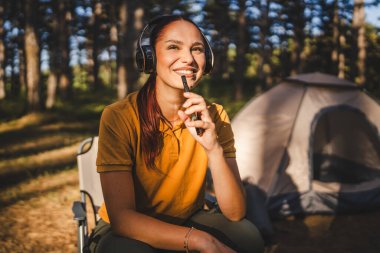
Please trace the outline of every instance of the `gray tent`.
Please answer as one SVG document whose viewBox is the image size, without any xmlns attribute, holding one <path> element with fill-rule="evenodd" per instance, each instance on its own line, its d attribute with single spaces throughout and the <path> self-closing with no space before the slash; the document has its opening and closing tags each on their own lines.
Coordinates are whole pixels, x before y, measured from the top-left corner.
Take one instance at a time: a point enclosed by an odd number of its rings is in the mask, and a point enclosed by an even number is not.
<svg viewBox="0 0 380 253">
<path fill-rule="evenodd" d="M 291 77 L 249 102 L 236 116 L 232 122 L 236 143 L 238 164 L 242 179 L 249 185 L 260 189 L 264 196 L 266 208 L 271 215 L 286 215 L 300 213 L 332 213 L 348 211 L 359 211 L 380 206 L 380 141 L 379 137 L 380 121 L 380 106 L 354 84 L 336 77 L 319 73 L 313 73 Z M 253 196 L 249 204 L 255 203 L 258 199 Z"/>
</svg>

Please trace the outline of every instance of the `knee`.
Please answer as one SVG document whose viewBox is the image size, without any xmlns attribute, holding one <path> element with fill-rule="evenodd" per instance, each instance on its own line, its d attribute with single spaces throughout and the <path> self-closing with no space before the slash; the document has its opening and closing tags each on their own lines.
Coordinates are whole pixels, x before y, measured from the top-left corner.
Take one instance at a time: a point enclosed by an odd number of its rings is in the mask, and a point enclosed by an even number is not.
<svg viewBox="0 0 380 253">
<path fill-rule="evenodd" d="M 245 253 L 246 252 L 259 253 L 263 253 L 265 248 L 264 247 L 264 242 L 262 237 L 259 231 L 254 224 L 247 220 L 248 219 L 244 219 L 242 220 L 237 222 L 236 226 L 238 227 L 240 240 L 242 241 L 240 245 L 241 245 Z"/>
</svg>

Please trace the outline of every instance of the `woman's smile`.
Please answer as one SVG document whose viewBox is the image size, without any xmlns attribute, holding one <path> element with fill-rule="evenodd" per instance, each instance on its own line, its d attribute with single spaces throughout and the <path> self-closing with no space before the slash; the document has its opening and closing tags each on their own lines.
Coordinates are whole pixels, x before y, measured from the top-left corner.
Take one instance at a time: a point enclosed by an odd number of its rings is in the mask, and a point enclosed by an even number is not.
<svg viewBox="0 0 380 253">
<path fill-rule="evenodd" d="M 194 68 L 176 68 L 178 69 L 174 69 L 174 72 L 180 76 L 186 76 L 184 77 L 194 79 L 196 78 L 196 74 L 198 70 Z"/>
</svg>

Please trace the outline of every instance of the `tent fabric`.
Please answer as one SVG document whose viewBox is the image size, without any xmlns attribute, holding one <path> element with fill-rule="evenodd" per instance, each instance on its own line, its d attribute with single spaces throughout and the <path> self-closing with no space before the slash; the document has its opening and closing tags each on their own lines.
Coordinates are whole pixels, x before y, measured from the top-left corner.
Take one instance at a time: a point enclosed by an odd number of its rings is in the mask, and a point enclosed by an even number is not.
<svg viewBox="0 0 380 253">
<path fill-rule="evenodd" d="M 246 183 L 259 187 L 267 196 L 267 207 L 271 213 L 290 214 L 299 212 L 312 213 L 323 213 L 380 206 L 380 194 L 366 199 L 363 194 L 371 195 L 380 188 L 380 141 L 379 137 L 380 121 L 380 106 L 360 89 L 353 89 L 353 83 L 323 73 L 311 73 L 288 78 L 283 82 L 250 101 L 232 120 L 232 126 L 234 131 L 237 151 L 237 160 L 241 177 Z M 359 197 L 368 201 L 364 203 Z"/>
<path fill-rule="evenodd" d="M 333 87 L 331 86 L 346 88 L 352 88 L 359 89 L 359 88 L 356 84 L 340 78 L 334 76 L 328 75 L 322 73 L 316 72 L 317 73 L 303 74 L 286 78 L 286 80 L 296 83 L 299 83 L 309 85 L 315 85 Z"/>
</svg>

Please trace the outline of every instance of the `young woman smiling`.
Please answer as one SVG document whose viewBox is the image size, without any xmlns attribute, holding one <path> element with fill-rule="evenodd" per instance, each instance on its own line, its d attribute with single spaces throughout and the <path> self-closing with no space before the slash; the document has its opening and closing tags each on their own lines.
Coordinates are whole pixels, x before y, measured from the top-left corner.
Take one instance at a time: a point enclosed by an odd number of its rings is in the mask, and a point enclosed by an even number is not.
<svg viewBox="0 0 380 253">
<path fill-rule="evenodd" d="M 149 31 L 148 45 L 142 45 L 141 38 L 138 47 L 137 62 L 141 69 L 151 74 L 140 91 L 130 94 L 124 99 L 105 108 L 100 123 L 97 167 L 100 177 L 105 202 L 99 210 L 100 220 L 93 233 L 87 248 L 90 252 L 166 252 L 177 251 L 211 253 L 252 252 L 263 252 L 263 242 L 255 226 L 245 219 L 245 195 L 236 163 L 233 134 L 227 114 L 220 105 L 208 103 L 202 96 L 191 92 L 185 92 L 180 76 L 185 76 L 190 89 L 194 88 L 206 72 L 210 72 L 212 67 L 212 52 L 206 39 L 197 26 L 190 20 L 181 16 L 172 15 L 158 17 L 143 29 Z M 219 209 L 203 210 L 206 168 L 210 168 Z M 201 116 L 197 120 L 191 121 L 190 117 L 194 112 Z M 195 128 L 203 129 L 203 134 L 198 135 Z"/>
</svg>

